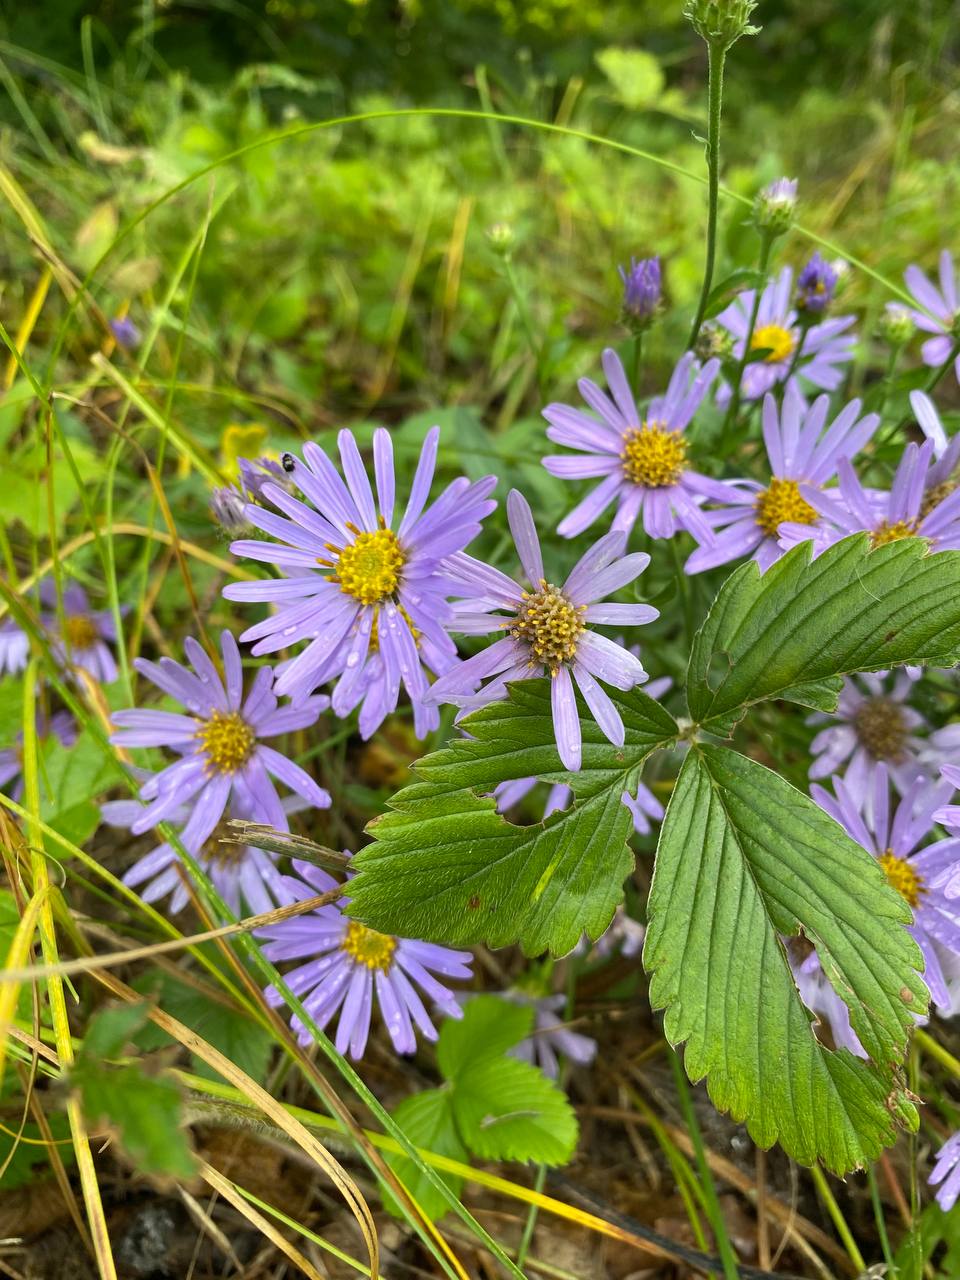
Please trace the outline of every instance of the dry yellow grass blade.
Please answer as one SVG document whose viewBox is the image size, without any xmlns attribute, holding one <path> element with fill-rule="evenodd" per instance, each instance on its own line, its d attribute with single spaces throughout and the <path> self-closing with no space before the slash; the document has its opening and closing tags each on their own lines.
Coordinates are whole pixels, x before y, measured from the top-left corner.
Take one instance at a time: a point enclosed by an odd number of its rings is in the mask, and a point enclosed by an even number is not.
<svg viewBox="0 0 960 1280">
<path fill-rule="evenodd" d="M 367 1202 L 348 1173 L 308 1129 L 265 1090 L 224 1055 L 186 1026 L 159 1008 L 152 1008 L 148 1014 L 150 1020 L 211 1067 L 265 1115 L 274 1126 L 280 1129 L 324 1171 L 340 1192 L 359 1225 L 369 1257 L 371 1274 L 375 1280 L 379 1273 L 379 1247 L 374 1220 Z M 127 985 L 105 972 L 97 971 L 93 975 L 101 984 L 125 1002 L 136 1003 L 143 998 Z"/>
<path fill-rule="evenodd" d="M 200 1172 L 207 1183 L 221 1195 L 277 1248 L 281 1252 L 311 1280 L 324 1280 L 324 1278 L 296 1247 L 283 1236 L 270 1220 L 260 1213 L 239 1192 L 233 1183 L 207 1162 L 200 1162 Z"/>
<path fill-rule="evenodd" d="M 223 926 L 161 942 L 100 955 L 86 956 L 52 965 L 15 967 L 8 964 L 0 972 L 0 1031 L 10 1020 L 11 1014 L 4 1021 L 3 1014 L 5 993 L 23 982 L 58 976 L 62 977 L 80 973 L 84 974 L 137 960 L 149 959 L 158 955 L 187 948 L 272 924 L 334 902 L 342 895 L 342 887 Z M 2 1080 L 2 1052 L 0 1052 L 0 1080 Z"/>
<path fill-rule="evenodd" d="M 14 339 L 16 349 L 22 357 L 43 307 L 52 277 L 52 270 L 48 265 L 42 273 Z M 4 390 L 9 390 L 15 379 L 18 366 L 16 357 L 11 354 L 7 362 L 2 385 Z"/>
<path fill-rule="evenodd" d="M 28 843 L 5 813 L 0 814 L 0 836 L 25 874 L 29 871 L 33 893 L 41 902 L 38 922 L 42 953 L 47 966 L 57 966 L 59 958 L 46 855 L 41 830 L 36 724 L 37 661 L 33 659 L 28 666 L 24 683 L 23 748 L 23 771 Z M 66 1108 L 80 1178 L 90 1235 L 101 1280 L 118 1280 L 102 1201 L 85 1122 L 78 1098 L 72 1092 L 68 1098 Z M 62 1072 L 67 1072 L 75 1061 L 62 979 L 53 975 L 46 983 L 56 1048 Z"/>
<path fill-rule="evenodd" d="M 0 1087 L 3 1082 L 6 1057 L 6 1050 L 10 1025 L 13 1019 L 22 983 L 31 979 L 31 973 L 25 962 L 29 956 L 41 909 L 47 897 L 47 890 L 37 891 L 28 902 L 14 935 L 3 970 L 0 974 L 0 1043 Z M 7 976 L 8 970 L 13 970 L 23 975 L 19 978 Z"/>
<path fill-rule="evenodd" d="M 497 1175 L 423 1148 L 416 1148 L 423 1160 L 439 1172 L 450 1174 L 516 1201 L 532 1206 L 572 1224 L 625 1243 L 645 1253 L 662 1258 L 672 1256 L 652 1242 L 645 1240 L 626 1229 L 585 1210 Z M 236 1090 L 176 1069 L 174 1073 L 189 1089 L 207 1099 L 220 1099 L 230 1107 L 249 1108 L 249 1104 Z M 283 1108 L 291 1115 L 296 1116 L 306 1126 L 336 1135 L 337 1126 L 335 1120 L 303 1108 L 288 1105 Z M 364 1136 L 375 1148 L 391 1154 L 403 1154 L 400 1144 L 388 1135 L 364 1130 Z"/>
<path fill-rule="evenodd" d="M 179 546 L 185 554 L 222 572 L 235 579 L 252 580 L 254 575 L 197 544 L 178 538 Z M 133 522 L 120 521 L 111 526 L 111 534 L 143 537 L 173 547 L 173 539 L 167 531 L 149 528 Z M 63 564 L 77 551 L 94 542 L 97 536 L 94 531 L 88 530 L 60 546 L 58 553 L 58 561 Z M 41 563 L 35 571 L 21 579 L 19 590 L 23 595 L 53 571 L 55 561 L 48 559 Z M 8 604 L 0 598 L 0 618 L 10 610 Z"/>
</svg>

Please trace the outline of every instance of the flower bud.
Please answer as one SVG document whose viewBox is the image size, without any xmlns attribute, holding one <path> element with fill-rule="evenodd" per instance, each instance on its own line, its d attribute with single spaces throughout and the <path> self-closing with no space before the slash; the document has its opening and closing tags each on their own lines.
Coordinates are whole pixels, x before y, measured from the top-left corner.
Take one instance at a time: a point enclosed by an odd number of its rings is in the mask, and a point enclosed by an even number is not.
<svg viewBox="0 0 960 1280">
<path fill-rule="evenodd" d="M 231 537 L 252 530 L 245 514 L 247 500 L 245 495 L 239 487 L 227 486 L 215 489 L 211 496 L 209 507 L 212 518 L 224 533 Z"/>
<path fill-rule="evenodd" d="M 487 232 L 489 242 L 494 251 L 504 256 L 510 253 L 513 247 L 515 238 L 512 226 L 505 222 L 499 222 L 490 226 Z"/>
<path fill-rule="evenodd" d="M 654 257 L 638 260 L 631 258 L 629 271 L 622 266 L 618 268 L 623 284 L 622 317 L 625 323 L 637 333 L 651 326 L 656 317 L 662 303 L 661 278 L 661 267 L 659 257 Z"/>
<path fill-rule="evenodd" d="M 734 342 L 733 335 L 721 325 L 711 322 L 707 322 L 702 325 L 694 346 L 695 355 L 701 360 L 706 361 L 713 358 L 726 359 L 732 355 Z"/>
<path fill-rule="evenodd" d="M 699 35 L 709 44 L 716 44 L 727 50 L 742 36 L 757 34 L 760 28 L 751 25 L 748 19 L 757 5 L 757 0 L 687 0 L 682 13 L 692 24 Z"/>
<path fill-rule="evenodd" d="M 141 333 L 134 321 L 129 316 L 115 317 L 110 323 L 110 328 L 115 340 L 119 347 L 130 350 L 136 347 L 141 342 Z"/>
<path fill-rule="evenodd" d="M 909 310 L 901 304 L 893 302 L 886 305 L 886 309 L 879 318 L 877 329 L 878 335 L 892 347 L 898 348 L 907 344 L 913 337 L 916 331 L 916 324 Z"/>
<path fill-rule="evenodd" d="M 825 261 L 819 252 L 815 252 L 798 275 L 795 301 L 798 311 L 810 314 L 821 314 L 826 311 L 833 299 L 838 281 L 838 275 L 833 265 Z"/>
<path fill-rule="evenodd" d="M 794 179 L 780 178 L 762 189 L 754 200 L 754 221 L 757 228 L 763 233 L 773 236 L 783 235 L 792 224 L 796 206 L 797 188 L 798 182 Z"/>
</svg>

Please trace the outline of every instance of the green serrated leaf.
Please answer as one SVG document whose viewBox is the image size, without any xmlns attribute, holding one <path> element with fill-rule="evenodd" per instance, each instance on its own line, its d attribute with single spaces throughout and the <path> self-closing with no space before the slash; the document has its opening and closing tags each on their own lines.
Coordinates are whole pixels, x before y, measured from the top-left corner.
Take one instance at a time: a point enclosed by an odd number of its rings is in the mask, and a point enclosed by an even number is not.
<svg viewBox="0 0 960 1280">
<path fill-rule="evenodd" d="M 519 1005 L 495 996 L 475 996 L 465 1003 L 462 1020 L 446 1019 L 443 1024 L 437 1047 L 438 1064 L 443 1075 L 449 1081 L 455 1082 L 462 1072 L 477 1062 L 487 1058 L 498 1057 L 531 1034 L 535 1012 L 531 1005 Z"/>
<path fill-rule="evenodd" d="M 195 1162 L 181 1123 L 181 1093 L 175 1081 L 169 1076 L 148 1077 L 137 1064 L 105 1069 L 101 1063 L 85 1060 L 77 1063 L 70 1076 L 70 1083 L 79 1093 L 85 1117 L 91 1127 L 109 1126 L 137 1169 L 145 1173 L 180 1178 L 190 1177 L 195 1171 Z"/>
<path fill-rule="evenodd" d="M 870 551 L 867 535 L 861 534 L 841 541 L 811 562 L 810 543 L 795 548 L 761 575 L 754 561 L 742 566 L 725 582 L 694 642 L 688 670 L 687 699 L 693 719 L 708 728 L 727 728 L 751 705 L 770 698 L 787 698 L 825 710 L 835 706 L 832 681 L 838 676 L 910 663 L 942 667 L 954 665 L 960 655 L 960 552 L 929 553 L 925 540 L 907 538 Z"/>
<path fill-rule="evenodd" d="M 153 971 L 138 978 L 133 985 L 139 992 L 150 995 L 159 1007 L 198 1034 L 257 1082 L 262 1083 L 266 1077 L 274 1043 L 266 1029 L 223 1002 L 213 999 L 162 971 Z M 137 1037 L 137 1044 L 146 1052 L 175 1043 L 170 1036 L 152 1024 L 144 1026 Z M 193 1070 L 199 1075 L 216 1080 L 221 1078 L 208 1064 L 195 1055 L 191 1055 Z"/>
<path fill-rule="evenodd" d="M 101 1009 L 91 1018 L 86 1030 L 80 1060 L 85 1060 L 94 1065 L 108 1059 L 119 1057 L 147 1018 L 147 1003 L 131 1004 L 114 1004 Z"/>
<path fill-rule="evenodd" d="M 671 1044 L 685 1043 L 684 1062 L 691 1080 L 705 1078 L 715 1106 L 746 1122 L 753 1139 L 764 1148 L 777 1141 L 802 1164 L 820 1159 L 837 1174 L 862 1165 L 895 1140 L 895 1122 L 915 1129 L 918 1115 L 896 1078 L 913 1017 L 926 1009 L 927 994 L 917 972 L 922 966 L 919 950 L 904 926 L 912 918 L 906 903 L 887 883 L 879 864 L 806 796 L 768 769 L 721 746 L 693 747 L 682 769 L 662 827 L 649 903 L 644 962 L 651 974 L 650 1003 L 665 1010 L 664 1027 Z M 849 1007 L 852 1025 L 873 1061 L 864 1062 L 845 1050 L 830 1052 L 819 1043 L 795 985 L 780 936 L 801 932 L 817 947 L 827 977 Z"/>
<path fill-rule="evenodd" d="M 411 1142 L 421 1149 L 463 1162 L 467 1161 L 468 1153 L 458 1133 L 452 1109 L 452 1094 L 449 1087 L 424 1091 L 404 1099 L 393 1112 L 393 1116 Z M 420 1206 L 431 1219 L 440 1219 L 449 1206 L 441 1195 L 406 1156 L 391 1154 L 386 1157 L 388 1163 Z M 454 1194 L 459 1197 L 463 1184 L 462 1178 L 441 1171 L 440 1176 Z M 387 1193 L 384 1197 L 385 1207 L 395 1216 L 402 1216 L 393 1198 Z"/>
<path fill-rule="evenodd" d="M 39 777 L 41 797 L 41 818 L 74 844 L 82 845 L 98 826 L 100 820 L 99 807 L 92 801 L 117 777 L 117 765 L 105 756 L 102 748 L 88 732 L 82 732 L 71 746 L 67 747 L 53 734 L 44 742 L 39 763 Z M 51 841 L 51 847 L 58 857 L 63 857 L 62 848 Z"/>
<path fill-rule="evenodd" d="M 579 1134 L 576 1117 L 564 1093 L 538 1069 L 530 1064 L 513 1058 L 483 1058 L 467 1068 L 458 1077 L 453 1093 L 453 1110 L 461 1136 L 472 1152 L 484 1159 L 505 1159 L 555 1165 L 566 1163 L 573 1154 Z"/>
<path fill-rule="evenodd" d="M 475 712 L 462 723 L 472 736 L 424 758 L 414 767 L 425 780 L 406 788 L 391 798 L 392 811 L 373 821 L 367 830 L 376 838 L 353 859 L 359 873 L 351 883 L 350 913 L 378 930 L 453 944 L 507 945 L 518 941 L 528 955 L 569 953 L 585 931 L 593 940 L 603 932 L 622 898 L 622 883 L 634 863 L 627 841 L 632 829 L 630 814 L 621 802 L 622 791 L 636 783 L 643 760 L 656 748 L 674 742 L 679 730 L 667 711 L 638 691 L 611 694 L 625 724 L 625 746 L 613 748 L 583 709 L 583 769 L 577 774 L 564 773 L 555 746 L 548 679 L 511 685 L 508 699 Z M 576 803 L 541 824 L 517 828 L 497 813 L 494 800 L 486 795 L 498 782 L 535 775 L 570 784 Z"/>
</svg>

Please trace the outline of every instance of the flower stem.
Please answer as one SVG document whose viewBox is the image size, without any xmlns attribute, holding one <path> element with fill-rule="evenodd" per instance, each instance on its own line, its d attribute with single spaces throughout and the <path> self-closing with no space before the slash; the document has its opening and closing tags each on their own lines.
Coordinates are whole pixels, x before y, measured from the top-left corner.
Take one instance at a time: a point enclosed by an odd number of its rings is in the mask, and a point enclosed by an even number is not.
<svg viewBox="0 0 960 1280">
<path fill-rule="evenodd" d="M 736 1257 L 727 1232 L 710 1166 L 707 1160 L 700 1129 L 697 1121 L 684 1070 L 677 1053 L 671 1049 L 669 1056 L 675 1080 L 681 1111 L 693 1148 L 704 1198 L 704 1204 L 720 1256 L 725 1280 L 740 1280 L 740 1274 Z"/>
<path fill-rule="evenodd" d="M 726 54 L 726 46 L 720 41 L 708 41 L 708 127 L 707 150 L 708 178 L 708 215 L 706 256 L 701 294 L 688 345 L 692 350 L 702 323 L 712 285 L 715 260 L 719 189 L 720 149 L 719 145 L 722 104 L 723 77 Z"/>
<path fill-rule="evenodd" d="M 737 365 L 731 398 L 724 421 L 722 431 L 724 436 L 735 420 L 740 408 L 742 381 L 751 350 L 751 345 L 767 275 L 774 238 L 765 230 L 761 235 L 761 246 L 758 264 L 758 273 L 762 278 L 756 286 L 742 353 Z"/>
<path fill-rule="evenodd" d="M 639 396 L 639 390 L 642 365 L 642 334 L 638 332 L 634 337 L 633 354 L 632 388 L 635 396 Z"/>
<path fill-rule="evenodd" d="M 859 1275 L 866 1271 L 866 1264 L 854 1238 L 821 1168 L 815 1164 L 809 1169 L 819 1195 L 855 1268 Z"/>
<path fill-rule="evenodd" d="M 542 378 L 540 364 L 540 349 L 533 326 L 531 318 L 510 254 L 505 254 L 503 259 L 505 272 L 528 346 L 534 361 L 537 384 L 542 396 Z"/>
</svg>

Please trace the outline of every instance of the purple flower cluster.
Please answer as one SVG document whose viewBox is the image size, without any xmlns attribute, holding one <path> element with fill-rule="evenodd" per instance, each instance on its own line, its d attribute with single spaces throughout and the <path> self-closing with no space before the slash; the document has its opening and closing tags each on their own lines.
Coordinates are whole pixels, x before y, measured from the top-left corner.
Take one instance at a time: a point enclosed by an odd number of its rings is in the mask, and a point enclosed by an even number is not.
<svg viewBox="0 0 960 1280">
<path fill-rule="evenodd" d="M 748 357 L 740 389 L 744 401 L 756 401 L 780 383 L 793 379 L 827 391 L 836 390 L 842 379 L 842 368 L 852 357 L 855 338 L 850 331 L 855 319 L 851 314 L 812 324 L 800 323 L 793 301 L 793 271 L 787 266 L 762 290 L 755 320 L 751 325 L 756 297 L 754 289 L 743 291 L 717 318 L 734 340 L 734 354 L 738 360 Z M 724 383 L 718 398 L 723 404 L 729 399 L 732 389 Z M 801 299 L 810 285 L 810 269 L 808 264 L 806 287 L 798 281 Z M 805 306 L 804 311 L 817 311 Z"/>
</svg>

